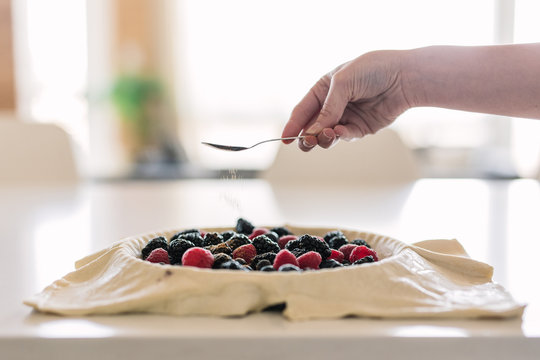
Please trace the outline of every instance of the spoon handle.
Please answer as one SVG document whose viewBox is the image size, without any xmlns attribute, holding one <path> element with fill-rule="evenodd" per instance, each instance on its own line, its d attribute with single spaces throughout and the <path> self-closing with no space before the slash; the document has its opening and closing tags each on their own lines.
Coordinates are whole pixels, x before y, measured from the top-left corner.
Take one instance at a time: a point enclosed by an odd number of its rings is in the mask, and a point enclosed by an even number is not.
<svg viewBox="0 0 540 360">
<path fill-rule="evenodd" d="M 251 148 L 267 142 L 277 141 L 286 140 L 291 140 L 304 138 L 304 136 L 294 136 L 296 137 L 291 137 L 277 138 L 264 140 L 253 145 L 248 148 Z"/>
<path fill-rule="evenodd" d="M 274 141 L 289 140 L 300 139 L 305 137 L 303 136 L 297 136 L 293 137 L 275 138 L 261 141 L 253 145 L 247 147 L 241 146 L 225 145 L 206 142 L 201 142 L 202 144 L 210 146 L 221 150 L 232 151 L 241 151 L 245 150 L 250 149 L 261 144 Z"/>
</svg>

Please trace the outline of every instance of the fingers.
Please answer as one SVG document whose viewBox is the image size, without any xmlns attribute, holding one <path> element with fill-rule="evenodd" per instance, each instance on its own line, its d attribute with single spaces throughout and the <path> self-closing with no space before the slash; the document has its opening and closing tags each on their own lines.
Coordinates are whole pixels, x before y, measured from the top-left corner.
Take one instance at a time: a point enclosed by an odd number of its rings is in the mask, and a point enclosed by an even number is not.
<svg viewBox="0 0 540 360">
<path fill-rule="evenodd" d="M 318 81 L 295 107 L 292 112 L 290 117 L 282 132 L 282 137 L 290 137 L 299 135 L 304 128 L 308 127 L 313 122 L 320 110 L 323 102 L 327 95 L 329 87 L 329 79 L 325 76 Z M 283 142 L 288 143 L 293 141 L 288 140 Z"/>
<path fill-rule="evenodd" d="M 346 126 L 342 125 L 338 125 L 335 129 L 335 132 L 339 138 L 344 139 L 342 140 L 349 141 L 351 140 L 355 137 L 352 135 L 352 131 Z"/>
<path fill-rule="evenodd" d="M 320 134 L 325 128 L 332 128 L 338 124 L 349 101 L 346 89 L 346 80 L 341 73 L 337 72 L 332 77 L 328 91 L 315 123 L 308 127 L 305 133 L 316 135 Z"/>
<path fill-rule="evenodd" d="M 306 135 L 304 139 L 299 142 L 299 148 L 304 151 L 309 151 L 317 145 L 323 148 L 327 149 L 333 146 L 337 142 L 339 138 L 333 129 L 327 128 L 321 131 L 317 136 L 311 135 Z"/>
<path fill-rule="evenodd" d="M 309 151 L 315 147 L 318 143 L 317 137 L 316 137 L 312 135 L 306 135 L 299 143 L 298 145 L 301 150 L 305 152 Z"/>
<path fill-rule="evenodd" d="M 338 137 L 333 129 L 338 123 L 344 112 L 349 100 L 346 89 L 347 87 L 346 83 L 347 79 L 338 72 L 326 75 L 319 80 L 297 105 L 294 109 L 289 120 L 286 124 L 282 133 L 282 137 L 287 137 L 296 136 L 302 133 L 306 136 L 299 143 L 299 148 L 304 151 L 308 151 L 318 145 L 324 148 L 329 148 L 336 142 Z M 287 144 L 292 140 L 287 140 L 283 142 Z"/>
<path fill-rule="evenodd" d="M 323 148 L 327 149 L 334 145 L 337 140 L 337 136 L 334 130 L 330 128 L 326 128 L 321 131 L 317 137 L 318 143 L 318 145 L 322 147 Z"/>
</svg>

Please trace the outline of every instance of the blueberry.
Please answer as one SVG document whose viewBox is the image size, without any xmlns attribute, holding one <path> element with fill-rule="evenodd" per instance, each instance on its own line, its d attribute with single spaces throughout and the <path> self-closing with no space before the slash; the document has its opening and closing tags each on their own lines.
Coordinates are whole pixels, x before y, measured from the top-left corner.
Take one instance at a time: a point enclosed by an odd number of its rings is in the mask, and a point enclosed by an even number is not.
<svg viewBox="0 0 540 360">
<path fill-rule="evenodd" d="M 292 264 L 283 264 L 283 265 L 279 267 L 278 271 L 285 272 L 293 271 L 296 272 L 300 272 L 302 271 L 299 267 Z"/>
</svg>

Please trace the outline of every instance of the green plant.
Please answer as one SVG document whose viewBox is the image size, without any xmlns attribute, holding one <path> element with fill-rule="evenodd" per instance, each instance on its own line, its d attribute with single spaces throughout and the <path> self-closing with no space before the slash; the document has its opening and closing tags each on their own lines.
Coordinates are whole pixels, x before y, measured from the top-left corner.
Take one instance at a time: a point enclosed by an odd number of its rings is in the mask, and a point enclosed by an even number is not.
<svg viewBox="0 0 540 360">
<path fill-rule="evenodd" d="M 122 120 L 129 124 L 135 133 L 138 141 L 143 144 L 147 142 L 151 132 L 152 112 L 152 108 L 155 104 L 160 102 L 163 96 L 163 90 L 160 82 L 153 78 L 141 75 L 122 75 L 118 77 L 113 86 L 111 96 L 112 101 Z"/>
</svg>

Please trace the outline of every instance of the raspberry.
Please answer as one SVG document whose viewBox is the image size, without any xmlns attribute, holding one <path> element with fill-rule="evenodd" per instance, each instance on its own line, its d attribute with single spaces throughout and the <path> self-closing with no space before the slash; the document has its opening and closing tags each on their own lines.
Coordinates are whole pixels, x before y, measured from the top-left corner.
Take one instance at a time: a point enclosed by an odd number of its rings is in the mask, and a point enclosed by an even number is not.
<svg viewBox="0 0 540 360">
<path fill-rule="evenodd" d="M 332 259 L 337 261 L 341 263 L 344 259 L 344 255 L 341 251 L 333 249 L 331 250 L 331 254 L 328 258 L 328 259 Z"/>
<path fill-rule="evenodd" d="M 217 245 L 223 242 L 223 237 L 218 233 L 214 232 L 210 232 L 205 234 L 204 238 L 202 243 L 203 247 L 214 245 Z"/>
<path fill-rule="evenodd" d="M 329 245 L 331 249 L 339 249 L 340 247 L 349 243 L 347 239 L 344 235 L 339 235 L 341 236 L 335 236 L 331 238 L 328 242 Z"/>
<path fill-rule="evenodd" d="M 374 261 L 378 261 L 377 255 L 375 251 L 367 247 L 362 245 L 363 246 L 358 246 L 350 253 L 349 260 L 352 263 L 363 258 L 367 256 L 372 256 L 374 260 Z"/>
<path fill-rule="evenodd" d="M 297 259 L 298 261 L 299 267 L 304 270 L 307 269 L 311 269 L 315 270 L 319 269 L 319 266 L 322 260 L 322 259 L 321 255 L 317 252 L 313 251 L 310 251 L 302 255 Z"/>
<path fill-rule="evenodd" d="M 162 236 L 160 236 L 150 240 L 147 244 L 141 251 L 143 261 L 144 260 L 145 260 L 155 248 L 162 248 L 166 250 L 168 250 L 168 243 L 166 238 Z"/>
<path fill-rule="evenodd" d="M 246 244 L 250 244 L 251 242 L 247 236 L 243 234 L 234 234 L 230 239 L 226 241 L 226 243 L 233 251 L 237 248 L 241 246 Z"/>
<path fill-rule="evenodd" d="M 291 265 L 299 266 L 298 260 L 297 259 L 295 255 L 288 250 L 284 249 L 280 251 L 279 251 L 275 257 L 275 261 L 274 259 L 273 264 L 274 269 L 278 270 L 282 265 L 287 264 L 293 264 Z"/>
<path fill-rule="evenodd" d="M 272 232 L 276 232 L 274 233 L 278 234 L 278 237 L 282 237 L 286 235 L 292 235 L 293 233 L 288 229 L 284 227 L 274 227 L 269 230 Z"/>
<path fill-rule="evenodd" d="M 281 237 L 280 237 L 278 241 L 278 244 L 281 249 L 284 249 L 287 243 L 292 240 L 296 240 L 297 238 L 297 236 L 293 235 L 285 235 Z"/>
<path fill-rule="evenodd" d="M 171 264 L 175 265 L 177 264 L 181 265 L 182 261 L 182 257 L 186 250 L 196 246 L 192 242 L 184 239 L 177 239 L 170 242 L 169 247 L 169 252 L 170 260 Z"/>
<path fill-rule="evenodd" d="M 152 251 L 146 259 L 146 261 L 148 261 L 154 263 L 161 263 L 170 264 L 168 252 L 165 249 L 161 248 L 157 248 L 153 250 Z"/>
<path fill-rule="evenodd" d="M 255 247 L 257 251 L 257 254 L 263 254 L 269 252 L 277 253 L 280 249 L 278 244 L 270 239 L 265 235 L 259 235 L 252 240 L 252 243 Z"/>
<path fill-rule="evenodd" d="M 233 251 L 232 256 L 234 259 L 241 258 L 245 260 L 249 265 L 255 256 L 257 256 L 257 252 L 255 246 L 251 244 L 247 244 L 239 247 Z"/>
<path fill-rule="evenodd" d="M 371 248 L 371 247 L 365 240 L 361 239 L 355 239 L 350 243 L 357 245 L 363 245 L 369 248 Z"/>
<path fill-rule="evenodd" d="M 252 240 L 256 237 L 260 235 L 266 234 L 266 233 L 270 232 L 268 229 L 264 228 L 255 228 L 251 234 L 249 235 L 249 239 Z"/>
<path fill-rule="evenodd" d="M 211 268 L 213 264 L 214 260 L 214 256 L 209 250 L 198 247 L 194 247 L 189 249 L 183 254 L 182 259 L 182 265 L 187 266 L 192 266 L 202 268 Z"/>
<path fill-rule="evenodd" d="M 375 261 L 373 257 L 374 256 L 369 255 L 355 261 L 352 265 L 360 265 L 366 263 L 370 263 Z"/>
<path fill-rule="evenodd" d="M 291 271 L 300 272 L 301 270 L 298 266 L 291 264 L 284 264 L 278 268 L 278 271 L 285 272 Z"/>
<path fill-rule="evenodd" d="M 240 217 L 237 221 L 236 228 L 236 232 L 242 234 L 249 235 L 253 232 L 254 228 L 254 226 L 248 221 Z"/>
<path fill-rule="evenodd" d="M 358 247 L 358 245 L 352 244 L 348 244 L 340 247 L 339 250 L 341 252 L 344 254 L 344 260 L 349 261 L 351 252 L 357 247 Z"/>
</svg>

